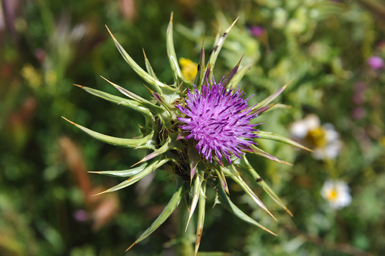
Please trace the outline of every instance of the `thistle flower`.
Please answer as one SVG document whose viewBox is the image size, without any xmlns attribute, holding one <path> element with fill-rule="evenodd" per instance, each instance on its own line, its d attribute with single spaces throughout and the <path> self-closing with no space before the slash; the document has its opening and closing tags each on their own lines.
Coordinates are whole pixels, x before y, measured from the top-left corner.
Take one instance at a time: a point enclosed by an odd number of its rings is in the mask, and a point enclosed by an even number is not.
<svg viewBox="0 0 385 256">
<path fill-rule="evenodd" d="M 98 140 L 118 146 L 149 150 L 153 151 L 136 164 L 142 164 L 137 167 L 125 170 L 90 172 L 100 174 L 128 178 L 119 184 L 99 194 L 116 191 L 131 185 L 163 166 L 170 174 L 176 185 L 175 192 L 164 210 L 153 223 L 127 250 L 150 235 L 167 219 L 176 208 L 184 194 L 189 194 L 191 199 L 188 216 L 187 226 L 196 208 L 198 207 L 195 256 L 199 247 L 205 217 L 206 193 L 206 186 L 213 188 L 217 194 L 215 202 L 222 205 L 233 214 L 250 224 L 276 235 L 244 213 L 230 200 L 227 179 L 232 179 L 265 211 L 275 219 L 251 188 L 243 179 L 244 174 L 251 178 L 250 182 L 260 186 L 274 201 L 291 215 L 291 213 L 280 199 L 247 161 L 246 152 L 259 155 L 282 164 L 289 164 L 257 147 L 256 139 L 269 139 L 289 144 L 303 149 L 310 150 L 296 142 L 273 133 L 255 130 L 255 125 L 250 123 L 252 119 L 269 110 L 280 108 L 280 104 L 269 104 L 282 93 L 288 84 L 255 106 L 249 107 L 243 93 L 237 85 L 248 67 L 241 67 L 241 60 L 227 77 L 216 83 L 213 77 L 213 70 L 219 53 L 234 23 L 216 41 L 207 63 L 206 64 L 203 38 L 199 64 L 194 84 L 185 77 L 178 63 L 173 42 L 173 16 L 172 14 L 167 31 L 167 50 L 170 64 L 174 74 L 174 83 L 170 85 L 159 82 L 145 54 L 146 71 L 141 68 L 122 47 L 108 29 L 121 55 L 135 72 L 144 79 L 154 100 L 149 101 L 105 79 L 109 83 L 130 99 L 120 97 L 87 87 L 76 85 L 91 94 L 141 113 L 145 119 L 144 126 L 139 129 L 143 137 L 135 139 L 118 138 L 98 133 L 68 120 L 66 120 Z"/>
<path fill-rule="evenodd" d="M 339 209 L 348 206 L 351 202 L 352 199 L 350 194 L 349 193 L 349 188 L 347 184 L 343 181 L 327 180 L 329 181 L 326 181 L 322 188 L 321 193 L 322 197 L 326 199 L 329 203 L 331 207 L 335 209 Z"/>
<path fill-rule="evenodd" d="M 250 124 L 250 120 L 258 116 L 256 113 L 252 114 L 247 104 L 247 100 L 243 99 L 239 88 L 234 92 L 223 87 L 223 78 L 220 83 L 216 83 L 213 79 L 211 88 L 208 79 L 202 88 L 202 94 L 194 87 L 194 95 L 188 91 L 187 108 L 182 107 L 179 105 L 175 106 L 188 117 L 178 117 L 178 120 L 186 124 L 179 127 L 185 132 L 190 133 L 184 139 L 193 139 L 198 142 L 196 146 L 200 155 L 212 163 L 212 152 L 216 152 L 217 162 L 223 165 L 222 160 L 222 155 L 231 164 L 231 155 L 234 154 L 239 158 L 244 154 L 241 150 L 249 149 L 252 144 L 257 144 L 250 139 L 258 137 L 255 133 L 257 130 L 252 128 L 256 125 Z"/>
</svg>

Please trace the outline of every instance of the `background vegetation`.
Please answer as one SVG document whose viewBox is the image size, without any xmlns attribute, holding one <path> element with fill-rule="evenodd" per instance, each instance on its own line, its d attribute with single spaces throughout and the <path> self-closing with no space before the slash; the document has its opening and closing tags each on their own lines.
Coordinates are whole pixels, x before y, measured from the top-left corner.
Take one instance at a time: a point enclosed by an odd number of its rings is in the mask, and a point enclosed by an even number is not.
<svg viewBox="0 0 385 256">
<path fill-rule="evenodd" d="M 385 153 L 384 115 L 385 77 L 384 68 L 370 61 L 373 56 L 385 60 L 385 3 L 379 0 L 339 1 L 293 0 L 216 1 L 184 0 L 171 1 L 97 0 L 2 0 L 0 10 L 0 255 L 123 255 L 124 251 L 161 211 L 173 192 L 166 173 L 162 170 L 133 187 L 101 197 L 91 197 L 98 191 L 118 183 L 117 179 L 87 174 L 87 170 L 126 169 L 146 155 L 145 150 L 128 150 L 104 144 L 89 137 L 62 120 L 61 115 L 102 133 L 129 138 L 139 135 L 138 127 L 143 121 L 140 115 L 87 94 L 72 84 L 79 84 L 112 93 L 117 93 L 100 75 L 147 98 L 150 96 L 142 81 L 121 58 L 104 26 L 108 26 L 133 59 L 144 67 L 142 47 L 161 81 L 170 82 L 172 77 L 166 54 L 165 35 L 170 13 L 174 11 L 174 38 L 178 56 L 198 62 L 202 35 L 205 30 L 206 55 L 210 50 L 219 26 L 223 29 L 236 18 L 240 18 L 224 46 L 215 75 L 217 79 L 228 73 L 244 53 L 243 65 L 252 65 L 241 83 L 248 95 L 255 94 L 249 104 L 257 102 L 296 77 L 278 101 L 293 107 L 275 111 L 259 118 L 263 129 L 290 137 L 289 126 L 309 113 L 318 115 L 322 123 L 332 123 L 344 145 L 335 159 L 316 160 L 311 153 L 298 151 L 284 144 L 260 142 L 262 148 L 295 165 L 287 166 L 256 157 L 251 159 L 252 164 L 293 212 L 294 218 L 283 211 L 261 190 L 254 190 L 278 218 L 277 224 L 248 201 L 234 184 L 230 183 L 233 198 L 238 205 L 279 236 L 274 237 L 231 216 L 220 205 L 208 210 L 200 251 L 227 252 L 219 255 L 385 255 L 385 207 L 383 197 L 385 189 Z M 175 217 L 169 220 L 149 238 L 134 247 L 125 255 L 174 255 L 172 247 L 176 237 Z M 343 180 L 349 185 L 352 203 L 341 209 L 333 209 L 321 195 L 322 185 L 329 179 Z M 215 197 L 208 191 L 208 197 Z"/>
</svg>

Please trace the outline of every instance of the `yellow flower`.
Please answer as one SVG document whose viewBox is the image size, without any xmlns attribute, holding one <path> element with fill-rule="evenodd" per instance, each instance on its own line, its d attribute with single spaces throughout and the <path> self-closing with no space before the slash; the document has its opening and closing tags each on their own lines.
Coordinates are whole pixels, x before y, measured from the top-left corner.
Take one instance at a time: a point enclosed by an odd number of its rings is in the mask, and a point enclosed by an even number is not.
<svg viewBox="0 0 385 256">
<path fill-rule="evenodd" d="M 26 80 L 28 85 L 33 88 L 35 89 L 39 87 L 41 85 L 42 81 L 42 77 L 41 74 L 30 64 L 28 63 L 24 65 L 21 71 L 21 73 L 22 77 Z"/>
<path fill-rule="evenodd" d="M 197 68 L 198 64 L 194 62 L 189 59 L 184 58 L 180 58 L 179 61 L 179 63 L 182 69 L 182 75 L 187 79 L 185 80 L 192 81 L 196 76 L 197 72 Z"/>
</svg>

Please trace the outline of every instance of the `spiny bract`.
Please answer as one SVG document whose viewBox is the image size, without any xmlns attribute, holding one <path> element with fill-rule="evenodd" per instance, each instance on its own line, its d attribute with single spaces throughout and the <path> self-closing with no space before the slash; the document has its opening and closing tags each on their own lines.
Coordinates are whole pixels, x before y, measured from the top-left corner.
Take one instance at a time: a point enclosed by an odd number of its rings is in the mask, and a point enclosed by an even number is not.
<svg viewBox="0 0 385 256">
<path fill-rule="evenodd" d="M 150 235 L 154 231 L 167 219 L 176 208 L 185 192 L 191 196 L 188 224 L 197 206 L 198 210 L 195 255 L 198 250 L 204 222 L 206 198 L 205 194 L 207 184 L 217 192 L 216 202 L 221 204 L 232 213 L 241 219 L 274 234 L 239 209 L 230 199 L 226 179 L 229 178 L 236 182 L 258 205 L 275 219 L 243 179 L 243 174 L 247 175 L 256 183 L 277 203 L 291 215 L 290 211 L 247 161 L 245 152 L 256 154 L 280 163 L 289 164 L 257 147 L 254 139 L 268 139 L 282 142 L 304 149 L 308 149 L 293 141 L 272 133 L 255 130 L 250 121 L 267 110 L 277 108 L 283 105 L 270 104 L 286 87 L 287 85 L 253 107 L 249 107 L 237 85 L 248 67 L 239 68 L 241 60 L 229 75 L 217 83 L 212 79 L 215 62 L 227 36 L 236 21 L 220 36 L 218 36 L 207 63 L 206 64 L 203 39 L 198 71 L 194 83 L 184 77 L 178 64 L 173 42 L 173 17 L 172 14 L 167 31 L 167 51 L 170 64 L 174 74 L 174 84 L 168 85 L 158 80 L 146 56 L 145 63 L 147 71 L 143 70 L 127 53 L 109 31 L 116 46 L 125 60 L 137 74 L 143 78 L 149 87 L 154 100 L 147 100 L 105 79 L 105 80 L 130 99 L 123 98 L 84 86 L 79 87 L 96 96 L 141 113 L 145 119 L 145 125 L 139 129 L 143 136 L 138 139 L 118 138 L 101 134 L 67 120 L 74 125 L 96 139 L 117 146 L 147 149 L 153 151 L 139 162 L 143 164 L 138 167 L 126 170 L 93 172 L 95 173 L 129 178 L 119 184 L 101 193 L 113 192 L 131 185 L 162 166 L 171 173 L 172 179 L 176 181 L 176 189 L 170 201 L 157 219 L 127 250 Z"/>
</svg>

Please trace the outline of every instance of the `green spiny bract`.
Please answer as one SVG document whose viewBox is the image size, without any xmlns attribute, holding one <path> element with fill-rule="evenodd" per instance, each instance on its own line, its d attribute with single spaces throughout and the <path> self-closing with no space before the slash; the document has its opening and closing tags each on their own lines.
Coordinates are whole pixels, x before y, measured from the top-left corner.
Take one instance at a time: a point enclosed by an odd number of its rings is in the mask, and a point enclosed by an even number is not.
<svg viewBox="0 0 385 256">
<path fill-rule="evenodd" d="M 153 151 L 136 164 L 142 164 L 138 167 L 120 171 L 92 172 L 107 175 L 128 178 L 125 181 L 99 194 L 116 191 L 131 185 L 163 166 L 170 174 L 176 185 L 174 194 L 164 210 L 154 222 L 129 248 L 146 238 L 160 226 L 171 214 L 175 210 L 184 194 L 190 194 L 191 202 L 187 226 L 197 206 L 198 210 L 195 255 L 198 250 L 202 233 L 205 215 L 206 194 L 206 185 L 210 186 L 218 193 L 214 203 L 219 203 L 236 216 L 248 223 L 274 234 L 243 212 L 230 200 L 228 187 L 226 179 L 230 178 L 240 186 L 258 205 L 275 219 L 265 206 L 243 179 L 244 173 L 261 187 L 271 198 L 291 215 L 289 211 L 279 198 L 253 168 L 246 159 L 245 152 L 256 154 L 280 163 L 289 164 L 255 146 L 254 139 L 264 139 L 275 140 L 304 149 L 308 149 L 291 140 L 269 132 L 265 132 L 252 129 L 250 124 L 244 125 L 244 121 L 249 122 L 250 116 L 255 117 L 270 109 L 278 108 L 280 106 L 270 103 L 286 88 L 287 84 L 276 92 L 255 106 L 248 108 L 240 90 L 236 91 L 237 85 L 248 67 L 240 67 L 241 60 L 228 76 L 217 83 L 212 79 L 215 62 L 227 36 L 236 21 L 222 34 L 218 36 L 206 66 L 203 43 L 196 77 L 193 83 L 185 79 L 179 66 L 173 44 L 173 16 L 172 14 L 167 31 L 167 51 L 170 64 L 174 74 L 174 84 L 170 85 L 159 82 L 145 54 L 146 71 L 139 66 L 122 47 L 108 29 L 110 34 L 122 56 L 135 72 L 145 80 L 154 99 L 147 100 L 105 79 L 129 99 L 123 98 L 83 86 L 79 87 L 96 96 L 139 112 L 145 117 L 145 125 L 139 129 L 143 136 L 138 139 L 118 138 L 101 134 L 67 120 L 74 125 L 96 139 L 113 145 L 138 149 L 139 147 Z M 189 116 L 183 113 L 191 112 L 191 106 L 204 100 L 209 100 L 214 96 L 229 102 L 235 101 L 237 106 L 244 106 L 239 110 L 230 105 L 217 110 L 224 112 L 232 107 L 233 112 L 244 119 L 228 121 L 230 114 L 222 120 L 217 120 L 219 125 L 207 131 L 217 133 L 216 137 L 221 137 L 220 132 L 227 129 L 227 136 L 223 138 L 234 147 L 234 152 L 230 151 L 226 146 L 219 144 L 215 137 L 210 140 L 214 143 L 199 144 L 199 133 L 194 135 L 192 128 L 188 129 L 185 123 L 189 123 L 193 115 Z M 236 135 L 238 130 L 244 127 L 248 134 Z M 227 161 L 222 161 L 221 155 L 227 156 Z M 197 131 L 205 135 L 205 128 Z M 210 90 L 216 88 L 216 94 Z M 194 113 L 200 117 L 203 113 Z M 233 126 L 239 122 L 239 126 Z M 199 124 L 199 120 L 194 123 Z"/>
</svg>

